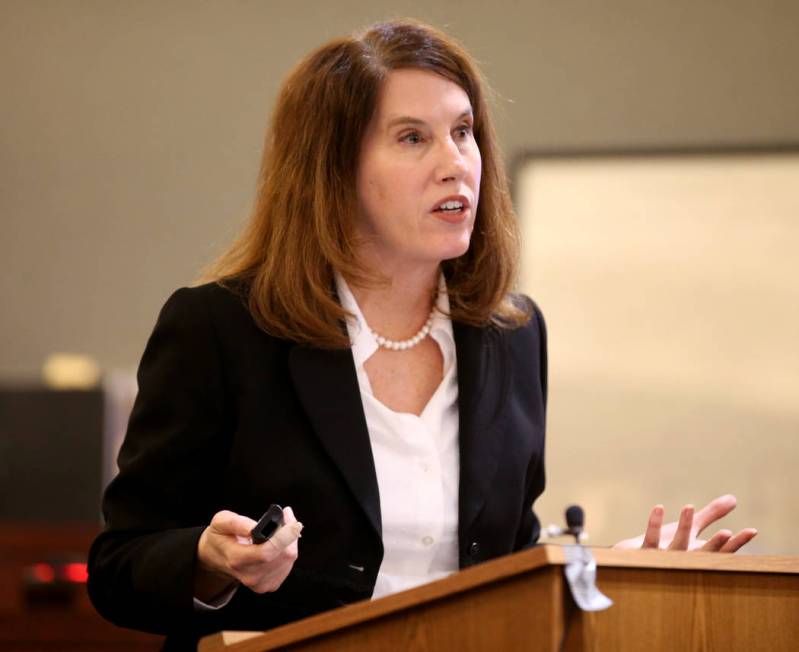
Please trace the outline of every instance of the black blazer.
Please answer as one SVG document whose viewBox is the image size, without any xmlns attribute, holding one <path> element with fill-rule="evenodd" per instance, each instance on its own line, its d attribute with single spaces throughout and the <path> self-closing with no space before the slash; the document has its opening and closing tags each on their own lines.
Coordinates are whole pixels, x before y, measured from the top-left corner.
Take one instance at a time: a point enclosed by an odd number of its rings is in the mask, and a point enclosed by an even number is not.
<svg viewBox="0 0 799 652">
<path fill-rule="evenodd" d="M 103 505 L 107 526 L 92 546 L 89 562 L 89 594 L 100 614 L 119 625 L 168 635 L 174 645 L 220 629 L 265 629 L 371 596 L 383 553 L 378 485 L 351 350 L 320 350 L 268 336 L 256 326 L 239 295 L 218 285 L 177 290 L 164 306 L 146 348 L 138 371 L 139 391 L 119 458 L 120 472 L 106 490 Z M 526 326 L 512 330 L 452 324 L 457 352 L 460 425 L 459 559 L 461 568 L 534 544 L 540 526 L 530 507 L 544 487 L 543 459 L 546 385 L 546 346 L 544 325 L 539 309 L 527 298 L 534 316 Z M 214 613 L 194 611 L 192 585 L 197 542 L 203 529 L 218 510 L 229 509 L 257 519 L 271 502 L 291 506 L 305 526 L 295 567 L 278 592 L 259 595 L 241 586 L 230 604 Z"/>
</svg>

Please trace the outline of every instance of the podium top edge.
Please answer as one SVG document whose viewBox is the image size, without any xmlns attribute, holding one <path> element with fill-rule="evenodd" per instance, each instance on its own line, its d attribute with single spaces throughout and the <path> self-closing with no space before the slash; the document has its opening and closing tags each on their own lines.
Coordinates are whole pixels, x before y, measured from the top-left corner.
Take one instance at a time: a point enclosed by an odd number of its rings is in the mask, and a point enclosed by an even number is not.
<svg viewBox="0 0 799 652">
<path fill-rule="evenodd" d="M 590 548 L 599 567 L 628 567 L 658 569 L 691 570 L 761 573 L 792 574 L 799 574 L 799 556 L 753 555 L 722 553 L 657 550 L 620 550 L 609 548 Z M 553 553 L 554 556 L 564 556 L 562 551 Z"/>
</svg>

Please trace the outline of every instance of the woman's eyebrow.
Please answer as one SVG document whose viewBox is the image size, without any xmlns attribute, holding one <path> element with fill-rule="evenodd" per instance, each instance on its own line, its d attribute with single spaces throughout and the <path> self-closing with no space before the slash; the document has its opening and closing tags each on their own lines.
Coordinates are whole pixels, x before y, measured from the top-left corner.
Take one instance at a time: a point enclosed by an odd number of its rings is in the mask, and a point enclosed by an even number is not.
<svg viewBox="0 0 799 652">
<path fill-rule="evenodd" d="M 399 116 L 389 120 L 386 125 L 387 130 L 398 125 L 414 125 L 423 126 L 427 123 L 423 120 L 409 116 Z"/>
<path fill-rule="evenodd" d="M 410 116 L 396 116 L 398 117 L 390 118 L 385 127 L 387 131 L 398 125 L 405 125 L 424 126 L 428 123 L 422 119 Z M 467 118 L 473 119 L 473 112 L 471 108 L 468 108 L 456 117 L 454 121 L 458 121 Z"/>
</svg>

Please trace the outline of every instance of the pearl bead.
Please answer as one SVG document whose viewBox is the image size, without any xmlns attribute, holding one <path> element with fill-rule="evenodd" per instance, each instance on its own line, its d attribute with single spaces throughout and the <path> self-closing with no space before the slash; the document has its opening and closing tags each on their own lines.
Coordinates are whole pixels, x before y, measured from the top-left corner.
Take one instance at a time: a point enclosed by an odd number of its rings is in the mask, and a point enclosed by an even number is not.
<svg viewBox="0 0 799 652">
<path fill-rule="evenodd" d="M 427 337 L 431 330 L 434 318 L 435 310 L 433 306 L 427 320 L 420 330 L 412 337 L 404 340 L 394 341 L 382 336 L 374 330 L 370 330 L 378 346 L 391 350 L 398 351 L 410 349 Z"/>
</svg>

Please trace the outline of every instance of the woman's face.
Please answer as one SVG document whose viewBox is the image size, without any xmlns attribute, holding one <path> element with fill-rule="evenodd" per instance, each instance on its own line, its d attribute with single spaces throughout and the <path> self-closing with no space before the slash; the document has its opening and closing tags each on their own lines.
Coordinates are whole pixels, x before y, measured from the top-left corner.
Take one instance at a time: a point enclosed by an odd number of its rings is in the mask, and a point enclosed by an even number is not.
<svg viewBox="0 0 799 652">
<path fill-rule="evenodd" d="M 361 148 L 356 186 L 360 210 L 357 233 L 363 238 L 362 250 L 367 266 L 379 265 L 378 271 L 391 272 L 415 266 L 421 269 L 464 254 L 468 249 L 478 204 L 481 173 L 481 155 L 474 138 L 472 108 L 467 95 L 460 86 L 434 73 L 417 69 L 403 69 L 391 72 L 382 86 L 375 113 L 365 133 Z"/>
</svg>

